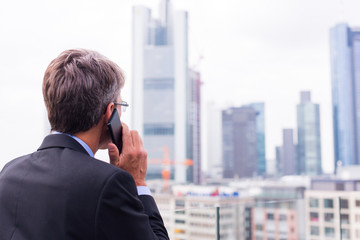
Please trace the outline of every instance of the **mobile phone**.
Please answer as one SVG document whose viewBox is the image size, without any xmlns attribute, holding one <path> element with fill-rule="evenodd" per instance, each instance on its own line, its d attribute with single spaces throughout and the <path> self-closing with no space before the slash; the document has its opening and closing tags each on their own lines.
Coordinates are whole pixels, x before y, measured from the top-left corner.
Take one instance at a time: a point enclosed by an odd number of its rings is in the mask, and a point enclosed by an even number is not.
<svg viewBox="0 0 360 240">
<path fill-rule="evenodd" d="M 120 119 L 119 114 L 116 108 L 115 108 L 111 115 L 109 120 L 107 124 L 109 133 L 112 141 L 117 147 L 119 151 L 119 155 L 122 151 L 122 127 Z"/>
</svg>

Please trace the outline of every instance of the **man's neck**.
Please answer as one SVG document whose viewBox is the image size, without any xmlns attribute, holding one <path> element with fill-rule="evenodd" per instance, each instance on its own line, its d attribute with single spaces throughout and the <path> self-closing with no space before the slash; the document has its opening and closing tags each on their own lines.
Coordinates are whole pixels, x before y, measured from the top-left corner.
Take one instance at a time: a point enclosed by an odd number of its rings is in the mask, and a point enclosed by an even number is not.
<svg viewBox="0 0 360 240">
<path fill-rule="evenodd" d="M 97 126 L 96 126 L 84 132 L 79 132 L 73 135 L 76 137 L 80 139 L 86 143 L 94 154 L 95 155 L 99 148 L 100 140 L 100 133 L 98 133 L 102 130 L 99 130 Z"/>
</svg>

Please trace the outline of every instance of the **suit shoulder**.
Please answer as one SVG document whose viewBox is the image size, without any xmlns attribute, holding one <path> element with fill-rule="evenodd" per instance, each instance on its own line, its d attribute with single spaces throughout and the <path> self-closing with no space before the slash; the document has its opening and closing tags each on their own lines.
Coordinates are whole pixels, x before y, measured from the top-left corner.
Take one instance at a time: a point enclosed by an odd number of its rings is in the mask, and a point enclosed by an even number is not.
<svg viewBox="0 0 360 240">
<path fill-rule="evenodd" d="M 102 160 L 96 159 L 98 158 L 93 158 L 89 156 L 90 159 L 89 159 L 94 166 L 95 167 L 99 169 L 99 171 L 103 171 L 108 173 L 109 174 L 114 175 L 112 174 L 116 175 L 120 174 L 121 175 L 127 175 L 131 176 L 128 172 L 120 168 Z"/>
<path fill-rule="evenodd" d="M 16 158 L 12 160 L 11 160 L 5 164 L 2 170 L 0 168 L 0 172 L 7 170 L 5 169 L 11 168 L 11 167 L 23 162 L 28 159 L 31 158 L 33 153 L 25 155 L 24 155 Z"/>
<path fill-rule="evenodd" d="M 110 180 L 115 178 L 132 179 L 132 178 L 131 174 L 124 170 L 109 163 L 99 159 L 91 157 L 92 156 L 82 154 L 82 153 L 77 152 L 78 156 L 78 157 L 85 158 L 82 160 L 86 160 L 86 164 L 93 173 L 94 168 L 96 170 L 94 174 L 99 174 L 105 176 Z"/>
</svg>

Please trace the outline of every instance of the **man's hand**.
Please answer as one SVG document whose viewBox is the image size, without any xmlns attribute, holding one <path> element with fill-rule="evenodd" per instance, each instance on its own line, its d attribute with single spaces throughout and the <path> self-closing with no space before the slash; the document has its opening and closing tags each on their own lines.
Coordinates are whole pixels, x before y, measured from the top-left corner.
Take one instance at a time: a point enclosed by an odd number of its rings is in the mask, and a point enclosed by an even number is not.
<svg viewBox="0 0 360 240">
<path fill-rule="evenodd" d="M 130 173 L 133 177 L 137 186 L 146 186 L 145 179 L 146 174 L 147 170 L 147 153 L 144 148 L 143 143 L 141 138 L 136 130 L 130 130 L 126 124 L 122 123 L 122 139 L 123 143 L 122 152 L 119 156 L 119 152 L 115 144 L 111 143 L 108 144 L 108 152 L 110 160 L 110 163 L 121 168 Z"/>
</svg>

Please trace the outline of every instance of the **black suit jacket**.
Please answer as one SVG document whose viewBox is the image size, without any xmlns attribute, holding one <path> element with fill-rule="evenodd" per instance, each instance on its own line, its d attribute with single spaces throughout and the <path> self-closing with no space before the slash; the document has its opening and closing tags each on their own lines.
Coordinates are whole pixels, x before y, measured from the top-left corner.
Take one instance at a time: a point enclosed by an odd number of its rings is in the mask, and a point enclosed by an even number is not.
<svg viewBox="0 0 360 240">
<path fill-rule="evenodd" d="M 168 239 L 168 235 L 154 200 L 151 196 L 145 195 L 138 196 L 135 183 L 131 175 L 127 172 L 114 166 L 90 157 L 84 148 L 75 140 L 68 136 L 60 134 L 54 134 L 46 137 L 37 152 L 18 158 L 8 163 L 0 173 L 0 240 L 49 240 L 82 239 L 86 240 L 129 239 L 135 240 L 154 239 Z"/>
</svg>

